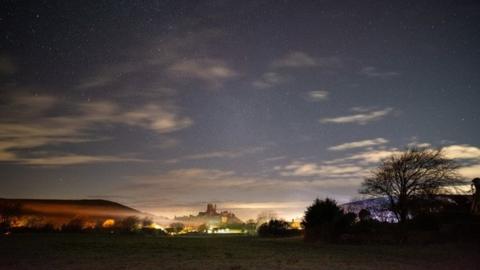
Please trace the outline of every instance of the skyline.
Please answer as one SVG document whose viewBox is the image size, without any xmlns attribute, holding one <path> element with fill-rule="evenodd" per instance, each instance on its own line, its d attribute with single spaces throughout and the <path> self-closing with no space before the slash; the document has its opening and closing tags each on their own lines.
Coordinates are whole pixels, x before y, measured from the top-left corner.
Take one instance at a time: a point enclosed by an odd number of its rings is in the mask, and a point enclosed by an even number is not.
<svg viewBox="0 0 480 270">
<path fill-rule="evenodd" d="M 480 69 L 479 4 L 474 1 L 412 1 L 372 2 L 362 5 L 354 1 L 337 2 L 333 1 L 304 2 L 290 1 L 209 1 L 193 4 L 187 1 L 138 2 L 66 3 L 52 1 L 17 4 L 11 1 L 0 12 L 3 33 L 0 41 L 0 198 L 80 199 L 97 198 L 113 200 L 140 210 L 167 217 L 198 212 L 207 202 L 231 210 L 243 219 L 271 210 L 286 218 L 298 217 L 315 198 L 331 197 L 343 203 L 355 198 L 360 182 L 380 160 L 409 146 L 444 148 L 446 155 L 461 162 L 460 173 L 468 180 L 480 176 L 479 106 Z"/>
</svg>

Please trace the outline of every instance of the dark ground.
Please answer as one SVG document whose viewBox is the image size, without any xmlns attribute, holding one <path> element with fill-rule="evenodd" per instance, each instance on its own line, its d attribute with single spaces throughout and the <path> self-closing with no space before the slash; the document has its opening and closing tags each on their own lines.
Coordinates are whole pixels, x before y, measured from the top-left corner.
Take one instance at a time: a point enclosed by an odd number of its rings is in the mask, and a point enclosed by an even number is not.
<svg viewBox="0 0 480 270">
<path fill-rule="evenodd" d="M 55 234 L 14 234 L 7 236 L 0 236 L 0 269 L 151 269 L 312 269 L 457 269 L 480 269 L 480 250 L 477 245 L 457 243 L 453 244 L 395 246 L 396 245 L 325 245 L 304 243 L 300 238 L 290 239 L 264 239 L 255 237 L 237 236 L 159 237 L 140 235 Z"/>
</svg>

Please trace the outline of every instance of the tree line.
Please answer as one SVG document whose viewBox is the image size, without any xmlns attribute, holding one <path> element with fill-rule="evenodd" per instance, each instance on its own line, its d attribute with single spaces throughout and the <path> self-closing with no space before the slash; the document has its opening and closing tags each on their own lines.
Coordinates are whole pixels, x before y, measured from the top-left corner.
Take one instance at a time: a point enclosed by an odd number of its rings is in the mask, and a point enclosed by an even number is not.
<svg viewBox="0 0 480 270">
<path fill-rule="evenodd" d="M 447 158 L 441 150 L 410 148 L 403 152 L 392 155 L 381 162 L 362 183 L 359 193 L 371 198 L 379 198 L 384 199 L 385 203 L 377 204 L 368 209 L 363 209 L 357 213 L 349 212 L 338 205 L 335 200 L 327 198 L 323 200 L 317 199 L 306 209 L 302 223 L 304 240 L 311 242 L 336 242 L 340 241 L 355 242 L 366 242 L 373 241 L 402 243 L 427 238 L 426 241 L 436 241 L 459 237 L 480 239 L 477 228 L 480 223 L 480 217 L 470 211 L 473 199 L 471 195 L 456 195 L 459 187 L 468 183 L 458 175 L 459 165 L 453 160 Z M 273 220 L 261 226 L 259 232 L 259 236 L 289 236 L 281 221 Z M 383 212 L 386 210 L 394 214 L 394 222 L 387 222 L 376 219 L 370 211 Z"/>
</svg>

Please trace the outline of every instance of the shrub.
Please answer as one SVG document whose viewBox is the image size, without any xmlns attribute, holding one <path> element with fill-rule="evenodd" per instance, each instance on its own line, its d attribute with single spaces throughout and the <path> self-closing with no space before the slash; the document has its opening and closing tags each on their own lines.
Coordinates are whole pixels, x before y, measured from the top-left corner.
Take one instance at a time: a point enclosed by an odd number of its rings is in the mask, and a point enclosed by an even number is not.
<svg viewBox="0 0 480 270">
<path fill-rule="evenodd" d="M 168 231 L 176 234 L 181 232 L 185 227 L 186 226 L 182 223 L 178 222 L 173 222 L 175 223 L 170 224 L 168 230 Z M 204 227 L 205 231 L 207 228 L 205 225 Z"/>
<path fill-rule="evenodd" d="M 115 224 L 116 229 L 120 232 L 125 233 L 131 233 L 137 231 L 139 228 L 140 230 L 140 219 L 136 216 L 130 216 L 120 220 L 119 222 Z"/>
<path fill-rule="evenodd" d="M 337 206 L 337 203 L 331 199 L 327 198 L 323 200 L 316 199 L 312 205 L 307 208 L 302 224 L 305 229 L 304 239 L 307 241 L 314 241 L 321 240 L 327 242 L 331 242 L 336 241 L 341 234 L 347 231 L 356 218 L 355 214 L 351 213 L 345 214 L 341 208 Z"/>
<path fill-rule="evenodd" d="M 61 231 L 64 232 L 81 232 L 83 229 L 85 223 L 83 219 L 79 218 L 74 218 L 67 223 L 63 225 L 62 224 Z"/>
<path fill-rule="evenodd" d="M 258 228 L 257 232 L 259 236 L 264 237 L 285 237 L 299 235 L 300 231 L 296 229 L 291 229 L 288 223 L 282 220 L 279 220 L 273 219 L 268 222 L 263 224 Z"/>
<path fill-rule="evenodd" d="M 358 215 L 360 222 L 364 222 L 371 219 L 371 214 L 369 210 L 365 209 L 361 209 Z"/>
</svg>

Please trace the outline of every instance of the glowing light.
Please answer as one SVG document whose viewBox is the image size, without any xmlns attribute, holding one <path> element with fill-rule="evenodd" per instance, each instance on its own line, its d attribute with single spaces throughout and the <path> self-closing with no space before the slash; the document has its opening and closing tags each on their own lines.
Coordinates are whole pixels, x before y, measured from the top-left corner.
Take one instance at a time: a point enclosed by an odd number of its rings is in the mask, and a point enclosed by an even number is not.
<svg viewBox="0 0 480 270">
<path fill-rule="evenodd" d="M 103 228 L 110 228 L 114 226 L 115 224 L 115 220 L 113 219 L 108 219 L 104 221 L 102 225 Z"/>
<path fill-rule="evenodd" d="M 290 225 L 290 228 L 295 229 L 301 229 L 301 221 L 299 220 L 293 219 L 291 223 L 290 221 L 289 227 Z"/>
<path fill-rule="evenodd" d="M 148 227 L 151 228 L 158 230 L 163 230 L 164 228 L 159 225 L 155 223 L 153 223 Z"/>
</svg>

